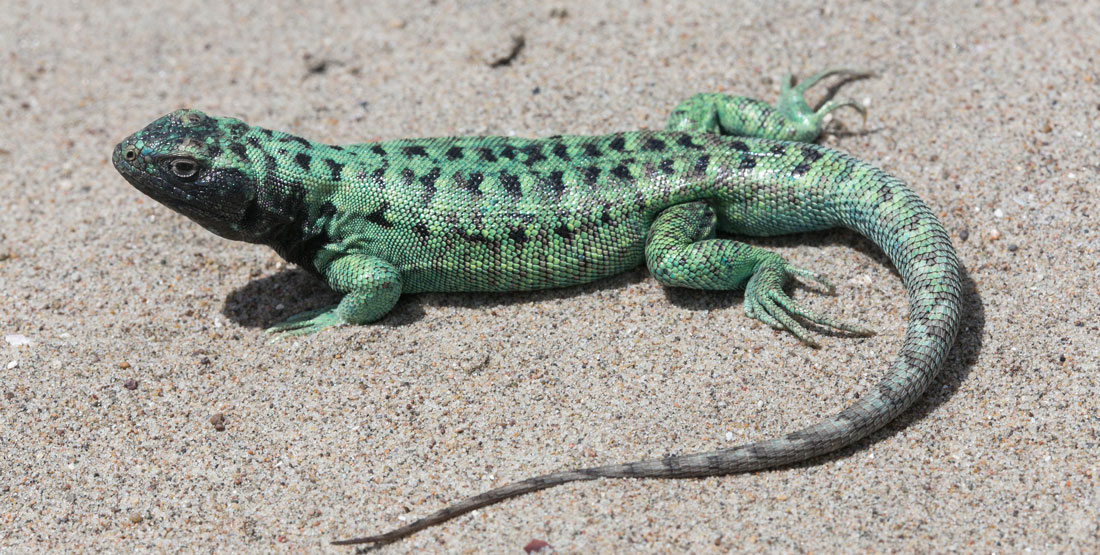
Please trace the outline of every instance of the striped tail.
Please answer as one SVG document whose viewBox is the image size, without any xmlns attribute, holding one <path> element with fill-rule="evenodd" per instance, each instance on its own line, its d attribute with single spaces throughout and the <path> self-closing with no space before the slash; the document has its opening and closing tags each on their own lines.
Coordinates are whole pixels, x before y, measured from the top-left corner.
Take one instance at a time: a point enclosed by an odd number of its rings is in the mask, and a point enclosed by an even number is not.
<svg viewBox="0 0 1100 555">
<path fill-rule="evenodd" d="M 603 478 L 691 478 L 752 471 L 795 463 L 845 447 L 879 429 L 913 404 L 937 375 L 953 343 L 958 327 L 961 284 L 957 257 L 944 228 L 923 201 L 898 180 L 876 169 L 861 175 L 859 182 L 836 186 L 829 194 L 838 223 L 867 237 L 884 250 L 899 271 L 906 286 L 910 303 L 907 328 L 900 354 L 875 389 L 829 419 L 782 437 L 710 452 L 553 473 L 520 481 L 470 497 L 427 517 L 381 535 L 332 542 L 336 545 L 391 542 L 468 512 L 517 496 L 570 482 Z"/>
</svg>

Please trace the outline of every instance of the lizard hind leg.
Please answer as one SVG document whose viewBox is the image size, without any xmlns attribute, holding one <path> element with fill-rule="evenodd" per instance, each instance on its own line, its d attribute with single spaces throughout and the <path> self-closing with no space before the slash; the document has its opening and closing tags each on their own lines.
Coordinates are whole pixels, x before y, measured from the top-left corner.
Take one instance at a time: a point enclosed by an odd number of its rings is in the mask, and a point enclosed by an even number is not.
<svg viewBox="0 0 1100 555">
<path fill-rule="evenodd" d="M 829 69 L 813 75 L 796 84 L 793 76 L 788 75 L 783 80 L 779 98 L 774 107 L 756 99 L 719 93 L 704 93 L 695 95 L 680 103 L 671 113 L 666 124 L 666 130 L 805 142 L 812 142 L 820 135 L 825 115 L 840 108 L 852 107 L 866 119 L 866 112 L 862 105 L 852 100 L 834 100 L 830 99 L 817 108 L 810 107 L 803 97 L 808 89 L 824 79 L 834 76 L 844 77 L 842 83 L 868 77 L 870 73 L 841 69 Z"/>
<path fill-rule="evenodd" d="M 647 236 L 645 252 L 648 267 L 655 278 L 664 285 L 710 290 L 728 290 L 745 288 L 744 305 L 745 314 L 774 328 L 788 331 L 810 346 L 819 346 L 803 325 L 795 321 L 795 316 L 818 325 L 861 335 L 872 335 L 873 331 L 857 325 L 841 322 L 818 314 L 796 302 L 783 291 L 783 286 L 791 276 L 813 280 L 832 292 L 832 284 L 814 272 L 791 266 L 778 255 L 757 247 L 729 239 L 715 238 L 716 215 L 707 203 L 700 201 L 670 207 L 658 215 Z"/>
</svg>

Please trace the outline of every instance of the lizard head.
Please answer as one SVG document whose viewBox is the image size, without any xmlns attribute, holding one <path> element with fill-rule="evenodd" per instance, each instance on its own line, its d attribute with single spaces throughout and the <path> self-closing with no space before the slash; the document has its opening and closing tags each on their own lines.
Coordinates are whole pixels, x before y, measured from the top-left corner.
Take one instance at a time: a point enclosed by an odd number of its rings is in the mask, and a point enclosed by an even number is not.
<svg viewBox="0 0 1100 555">
<path fill-rule="evenodd" d="M 214 118 L 196 110 L 178 110 L 160 118 L 115 146 L 112 159 L 115 167 L 131 185 L 157 201 L 195 221 L 216 234 L 231 239 L 250 241 L 259 240 L 250 224 L 255 218 L 258 181 L 241 140 L 251 128 L 242 122 L 227 118 Z"/>
</svg>

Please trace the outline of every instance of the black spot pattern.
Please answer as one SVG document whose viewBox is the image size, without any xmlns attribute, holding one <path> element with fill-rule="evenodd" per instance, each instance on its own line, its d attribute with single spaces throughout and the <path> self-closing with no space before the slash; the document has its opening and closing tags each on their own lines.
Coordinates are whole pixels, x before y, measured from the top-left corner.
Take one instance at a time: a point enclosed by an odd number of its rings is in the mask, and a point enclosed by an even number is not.
<svg viewBox="0 0 1100 555">
<path fill-rule="evenodd" d="M 279 140 L 285 142 L 297 142 L 303 146 L 304 148 L 309 149 L 313 147 L 313 143 L 301 137 L 294 135 L 290 134 L 286 134 L 278 139 Z"/>
<path fill-rule="evenodd" d="M 571 159 L 568 153 L 568 149 L 564 143 L 558 143 L 554 145 L 552 150 L 553 154 L 562 160 L 567 161 Z"/>
<path fill-rule="evenodd" d="M 298 165 L 304 170 L 308 172 L 310 169 L 311 160 L 311 156 L 307 154 L 303 153 L 298 153 L 294 159 L 297 165 Z"/>
<path fill-rule="evenodd" d="M 659 163 L 658 167 L 664 174 L 669 175 L 674 174 L 674 161 L 671 159 L 664 159 Z"/>
<path fill-rule="evenodd" d="M 582 171 L 584 183 L 589 186 L 593 186 L 596 184 L 601 173 L 601 169 L 594 165 L 586 168 Z"/>
<path fill-rule="evenodd" d="M 250 163 L 250 160 L 248 156 L 247 151 L 244 145 L 236 142 L 232 142 L 227 145 L 228 150 L 236 156 L 241 159 L 247 163 Z"/>
<path fill-rule="evenodd" d="M 421 146 L 407 146 L 402 148 L 402 152 L 407 156 L 429 156 L 425 149 Z"/>
<path fill-rule="evenodd" d="M 633 176 L 629 169 L 626 165 L 621 164 L 612 169 L 610 173 L 615 177 L 624 180 L 632 180 Z"/>
<path fill-rule="evenodd" d="M 530 167 L 539 162 L 547 159 L 545 155 L 543 154 L 539 145 L 535 144 L 531 144 L 521 149 L 528 156 L 524 163 Z"/>
<path fill-rule="evenodd" d="M 693 170 L 695 174 L 700 175 L 705 174 L 709 166 L 710 159 L 709 155 L 703 155 L 697 159 Z"/>
<path fill-rule="evenodd" d="M 500 182 L 506 193 L 514 197 L 520 197 L 522 194 L 520 181 L 518 177 L 503 170 L 500 174 Z"/>
<path fill-rule="evenodd" d="M 227 125 L 227 129 L 233 134 L 238 136 L 242 135 L 247 132 L 251 128 L 243 122 L 234 122 Z"/>
<path fill-rule="evenodd" d="M 422 202 L 425 204 L 429 204 L 436 191 L 436 182 L 441 174 L 441 170 L 438 166 L 432 168 L 428 173 L 421 177 L 419 181 L 426 188 Z"/>
<path fill-rule="evenodd" d="M 625 149 L 625 141 L 622 136 L 617 136 L 610 142 L 608 147 L 619 152 L 623 152 Z"/>
<path fill-rule="evenodd" d="M 554 233 L 566 240 L 571 240 L 575 233 L 571 230 L 563 223 L 554 229 Z"/>
<path fill-rule="evenodd" d="M 341 175 L 343 167 L 343 165 L 331 159 L 326 158 L 325 162 L 329 169 L 331 173 L 331 177 L 333 181 L 338 181 L 341 179 Z"/>
<path fill-rule="evenodd" d="M 452 146 L 445 154 L 448 160 L 452 161 L 457 160 L 463 157 L 464 153 L 462 148 L 457 146 Z"/>
<path fill-rule="evenodd" d="M 381 205 L 374 211 L 364 216 L 364 219 L 368 221 L 376 224 L 384 228 L 393 228 L 393 223 L 387 219 L 385 213 L 388 208 L 388 202 L 383 201 Z"/>
<path fill-rule="evenodd" d="M 662 141 L 658 139 L 654 138 L 648 138 L 642 146 L 641 150 L 646 151 L 658 152 L 666 150 L 666 144 Z"/>
<path fill-rule="evenodd" d="M 602 156 L 602 151 L 598 147 L 598 146 L 592 143 L 588 143 L 584 145 L 584 155 L 591 157 L 598 157 Z"/>
<path fill-rule="evenodd" d="M 557 195 L 563 194 L 565 187 L 563 180 L 564 175 L 562 171 L 552 171 L 549 175 L 546 181 L 550 189 Z"/>
<path fill-rule="evenodd" d="M 490 148 L 484 147 L 478 148 L 478 150 L 482 160 L 491 163 L 499 161 L 497 157 Z"/>
<path fill-rule="evenodd" d="M 464 178 L 458 173 L 454 174 L 454 180 L 459 187 L 468 191 L 473 194 L 477 195 L 481 194 L 480 186 L 483 181 L 484 175 L 480 172 L 473 172 L 469 174 L 469 176 Z"/>
<path fill-rule="evenodd" d="M 372 152 L 381 156 L 386 156 L 387 154 L 386 150 L 381 146 L 379 145 L 374 145 L 370 148 Z"/>
<path fill-rule="evenodd" d="M 678 137 L 677 143 L 679 146 L 687 148 L 696 150 L 700 150 L 704 148 L 703 146 L 695 143 L 690 135 L 685 134 Z"/>
<path fill-rule="evenodd" d="M 823 156 L 823 154 L 817 150 L 810 147 L 803 148 L 803 159 L 792 171 L 792 175 L 795 177 L 800 177 L 806 174 L 811 168 L 813 164 Z"/>
<path fill-rule="evenodd" d="M 612 213 L 612 207 L 610 203 L 606 203 L 603 207 L 603 209 L 601 213 L 600 222 L 605 225 L 610 224 L 612 221 L 611 211 Z"/>
</svg>

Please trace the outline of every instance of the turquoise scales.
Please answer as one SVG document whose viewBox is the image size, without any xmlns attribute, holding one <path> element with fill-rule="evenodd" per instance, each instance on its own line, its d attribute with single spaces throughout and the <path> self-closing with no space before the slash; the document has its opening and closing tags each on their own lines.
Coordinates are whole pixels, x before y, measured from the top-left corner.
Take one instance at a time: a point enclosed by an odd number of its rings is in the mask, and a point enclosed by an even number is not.
<svg viewBox="0 0 1100 555">
<path fill-rule="evenodd" d="M 646 263 L 657 280 L 666 285 L 708 289 L 745 289 L 745 314 L 816 345 L 798 319 L 863 335 L 869 331 L 815 314 L 789 298 L 781 289 L 791 275 L 830 284 L 812 272 L 792 267 L 776 254 L 716 235 L 716 231 L 757 237 L 845 226 L 867 236 L 885 251 L 903 276 L 910 300 L 909 319 L 902 349 L 877 387 L 834 417 L 784 437 L 706 453 L 555 473 L 521 481 L 475 496 L 387 534 L 338 543 L 385 543 L 502 499 L 572 481 L 609 477 L 695 477 L 763 469 L 803 460 L 846 446 L 888 423 L 921 395 L 943 364 L 957 331 L 960 289 L 958 262 L 946 232 L 927 206 L 899 180 L 870 165 L 814 143 L 826 112 L 854 103 L 830 101 L 814 111 L 802 99 L 805 89 L 829 75 L 856 76 L 850 71 L 826 71 L 784 89 L 775 108 L 748 98 L 701 93 L 675 108 L 666 131 L 544 138 L 458 137 L 403 140 L 335 147 L 187 109 L 167 115 L 118 144 L 113 164 L 136 188 L 224 237 L 271 245 L 284 257 L 319 275 L 344 296 L 337 306 L 297 315 L 269 331 L 294 334 L 311 333 L 332 325 L 373 322 L 390 310 L 402 292 L 530 290 L 588 282 Z"/>
</svg>

